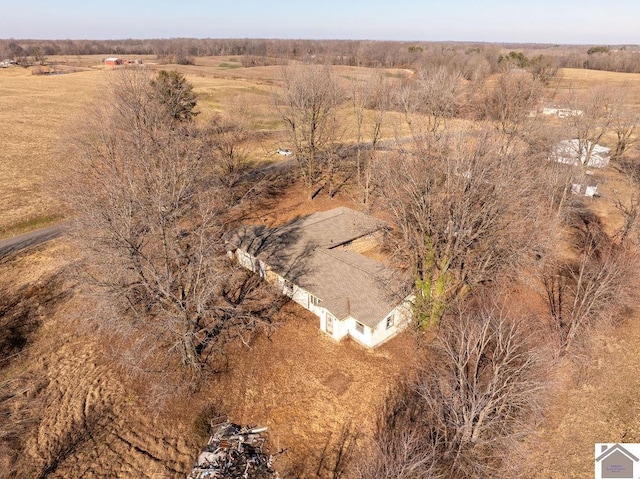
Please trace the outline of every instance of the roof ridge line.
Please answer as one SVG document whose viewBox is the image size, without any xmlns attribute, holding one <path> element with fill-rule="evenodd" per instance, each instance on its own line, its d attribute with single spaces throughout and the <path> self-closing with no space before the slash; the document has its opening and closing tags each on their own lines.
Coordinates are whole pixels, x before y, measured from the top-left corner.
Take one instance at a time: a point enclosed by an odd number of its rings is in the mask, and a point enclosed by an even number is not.
<svg viewBox="0 0 640 479">
<path fill-rule="evenodd" d="M 345 212 L 341 211 L 334 214 L 326 217 L 309 223 L 302 226 L 300 227 L 303 229 L 309 226 L 314 225 L 345 214 Z M 315 215 L 313 214 L 325 213 L 333 210 L 328 210 L 324 212 L 319 212 L 313 213 L 309 216 Z M 344 207 L 337 207 L 340 208 L 346 208 Z"/>
</svg>

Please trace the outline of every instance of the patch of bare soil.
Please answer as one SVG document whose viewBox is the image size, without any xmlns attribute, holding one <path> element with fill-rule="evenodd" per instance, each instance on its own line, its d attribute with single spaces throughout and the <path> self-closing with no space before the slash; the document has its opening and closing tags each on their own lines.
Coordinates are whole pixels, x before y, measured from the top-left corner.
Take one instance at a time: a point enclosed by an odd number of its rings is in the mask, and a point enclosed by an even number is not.
<svg viewBox="0 0 640 479">
<path fill-rule="evenodd" d="M 640 403 L 637 398 L 640 391 L 640 377 L 637 372 L 640 361 L 640 319 L 636 316 L 607 334 L 593 337 L 593 358 L 582 360 L 577 380 L 564 379 L 561 385 L 552 401 L 546 418 L 537 430 L 536 442 L 531 451 L 528 477 L 567 478 L 593 477 L 595 443 L 640 442 Z M 562 377 L 574 376 L 576 372 L 566 367 L 565 371 L 559 371 Z"/>
</svg>

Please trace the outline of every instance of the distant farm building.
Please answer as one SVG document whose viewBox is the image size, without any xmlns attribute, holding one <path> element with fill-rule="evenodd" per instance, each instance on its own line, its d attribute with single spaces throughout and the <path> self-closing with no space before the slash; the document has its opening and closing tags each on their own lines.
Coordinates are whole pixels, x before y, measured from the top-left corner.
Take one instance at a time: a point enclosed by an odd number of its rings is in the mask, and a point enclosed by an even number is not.
<svg viewBox="0 0 640 479">
<path fill-rule="evenodd" d="M 116 57 L 110 57 L 104 60 L 104 64 L 107 66 L 116 66 L 121 65 L 124 63 L 123 59 Z"/>
<path fill-rule="evenodd" d="M 544 107 L 541 111 L 542 114 L 548 116 L 552 116 L 550 115 L 556 116 L 559 118 L 565 118 L 575 116 L 582 116 L 584 111 L 566 108 L 550 107 Z"/>
<path fill-rule="evenodd" d="M 277 228 L 268 228 L 263 225 L 247 226 L 237 229 L 227 242 L 228 255 L 241 265 L 259 275 L 293 300 L 319 317 L 321 331 L 338 341 L 348 336 L 366 347 L 373 348 L 388 340 L 408 325 L 411 317 L 411 296 L 396 290 L 398 285 L 394 283 L 395 270 L 363 254 L 373 248 L 385 227 L 384 223 L 372 217 L 343 207 L 303 217 Z"/>
<path fill-rule="evenodd" d="M 597 188 L 598 184 L 597 180 L 592 173 L 592 171 L 590 175 L 587 171 L 585 174 L 573 179 L 572 184 L 571 190 L 573 194 L 584 196 L 592 198 L 598 196 Z"/>
<path fill-rule="evenodd" d="M 591 142 L 586 140 L 573 139 L 571 140 L 564 140 L 557 143 L 548 159 L 561 163 L 574 166 L 584 166 L 594 168 L 605 168 L 609 163 L 611 154 L 609 148 Z"/>
</svg>

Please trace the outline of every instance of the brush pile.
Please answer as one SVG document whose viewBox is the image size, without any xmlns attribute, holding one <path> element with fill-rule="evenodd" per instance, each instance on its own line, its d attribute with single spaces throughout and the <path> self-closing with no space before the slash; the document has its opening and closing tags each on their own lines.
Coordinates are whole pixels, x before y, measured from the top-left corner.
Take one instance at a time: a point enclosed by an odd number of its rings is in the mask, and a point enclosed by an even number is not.
<svg viewBox="0 0 640 479">
<path fill-rule="evenodd" d="M 272 468 L 272 456 L 263 452 L 263 446 L 266 439 L 262 434 L 268 428 L 244 427 L 226 421 L 213 427 L 215 431 L 198 457 L 196 464 L 188 479 L 276 479 L 280 477 Z"/>
</svg>

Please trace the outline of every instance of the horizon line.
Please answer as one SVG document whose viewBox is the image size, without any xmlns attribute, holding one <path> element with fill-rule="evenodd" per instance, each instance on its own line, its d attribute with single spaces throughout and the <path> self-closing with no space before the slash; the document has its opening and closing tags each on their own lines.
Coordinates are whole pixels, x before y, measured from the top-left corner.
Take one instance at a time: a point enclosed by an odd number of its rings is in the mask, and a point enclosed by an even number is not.
<svg viewBox="0 0 640 479">
<path fill-rule="evenodd" d="M 640 43 L 608 43 L 604 42 L 594 43 L 569 43 L 542 41 L 516 41 L 502 40 L 498 41 L 480 40 L 450 40 L 386 39 L 358 38 L 312 38 L 290 37 L 253 37 L 249 36 L 227 37 L 200 37 L 178 36 L 170 36 L 166 37 L 130 37 L 108 38 L 32 38 L 26 37 L 22 38 L 12 37 L 0 38 L 0 41 L 100 41 L 108 42 L 129 41 L 183 40 L 247 40 L 280 41 L 305 41 L 318 42 L 322 41 L 335 42 L 369 42 L 392 43 L 448 43 L 469 44 L 502 45 L 523 45 L 560 46 L 590 46 L 594 45 L 619 46 L 640 46 Z"/>
</svg>

